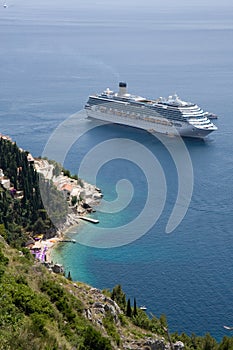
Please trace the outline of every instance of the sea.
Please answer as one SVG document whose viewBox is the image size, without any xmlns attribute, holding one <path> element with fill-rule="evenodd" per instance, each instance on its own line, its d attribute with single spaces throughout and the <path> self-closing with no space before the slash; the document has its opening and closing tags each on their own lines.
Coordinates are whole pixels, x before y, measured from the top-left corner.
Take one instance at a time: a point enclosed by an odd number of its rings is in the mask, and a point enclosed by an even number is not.
<svg viewBox="0 0 233 350">
<path fill-rule="evenodd" d="M 170 332 L 204 335 L 208 332 L 219 341 L 225 335 L 231 335 L 223 326 L 233 326 L 233 113 L 233 5 L 231 1 L 149 1 L 140 2 L 119 0 L 115 2 L 105 0 L 95 1 L 65 1 L 6 0 L 7 8 L 0 4 L 0 133 L 8 135 L 21 147 L 31 152 L 33 156 L 48 155 L 59 161 L 74 174 L 80 175 L 100 188 L 104 194 L 103 201 L 95 207 L 96 211 L 92 216 L 101 222 L 97 225 L 83 222 L 67 234 L 77 240 L 77 244 L 61 243 L 53 254 L 54 261 L 62 263 L 73 278 L 101 289 L 110 289 L 120 283 L 128 298 L 136 298 L 138 306 L 146 305 L 148 316 L 166 314 Z M 164 97 L 176 93 L 184 100 L 194 102 L 220 117 L 215 122 L 219 129 L 204 140 L 190 139 L 179 141 L 180 153 L 174 138 L 161 139 L 144 131 L 118 125 L 98 125 L 84 119 L 83 108 L 90 94 L 103 91 L 107 87 L 117 91 L 119 81 L 127 81 L 129 92 L 151 98 Z M 166 230 L 175 205 L 180 210 L 180 219 L 173 224 L 172 230 Z M 100 228 L 104 228 L 104 245 L 100 238 Z M 52 153 L 47 146 L 55 136 Z M 117 242 L 114 232 L 121 237 Z M 176 203 L 179 194 L 181 202 Z M 87 237 L 79 242 L 79 237 Z"/>
</svg>

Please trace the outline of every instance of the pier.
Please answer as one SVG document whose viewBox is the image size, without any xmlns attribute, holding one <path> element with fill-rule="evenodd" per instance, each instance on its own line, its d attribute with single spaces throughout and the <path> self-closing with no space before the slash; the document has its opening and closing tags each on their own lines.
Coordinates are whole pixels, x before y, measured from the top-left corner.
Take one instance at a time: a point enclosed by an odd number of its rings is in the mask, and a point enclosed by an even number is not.
<svg viewBox="0 0 233 350">
<path fill-rule="evenodd" d="M 99 220 L 87 217 L 83 216 L 79 216 L 79 219 L 83 219 L 82 220 L 90 222 L 94 224 L 98 224 L 99 222 Z"/>
<path fill-rule="evenodd" d="M 58 241 L 61 242 L 66 242 L 64 243 L 68 242 L 72 243 L 76 243 L 76 240 L 74 239 L 66 239 Z"/>
</svg>

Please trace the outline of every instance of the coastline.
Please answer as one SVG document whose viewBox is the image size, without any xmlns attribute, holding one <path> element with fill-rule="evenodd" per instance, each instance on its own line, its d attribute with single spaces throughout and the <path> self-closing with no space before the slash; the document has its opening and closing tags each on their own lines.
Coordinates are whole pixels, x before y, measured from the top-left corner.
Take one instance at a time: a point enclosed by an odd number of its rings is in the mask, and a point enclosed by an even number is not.
<svg viewBox="0 0 233 350">
<path fill-rule="evenodd" d="M 49 238 L 40 240 L 40 245 L 38 241 L 36 243 L 40 248 L 41 246 L 41 250 L 46 249 L 46 256 L 45 261 L 49 263 L 50 263 L 54 262 L 52 257 L 53 253 L 56 249 L 59 243 L 70 243 L 68 242 L 63 242 L 68 238 L 70 239 L 69 235 L 70 231 L 75 229 L 79 227 L 80 225 L 84 225 L 86 223 L 79 217 L 86 215 L 91 214 L 87 211 L 81 215 L 69 214 L 69 219 L 72 217 L 72 220 L 67 221 L 63 228 L 60 229 L 54 237 Z M 98 205 L 98 203 L 94 203 L 93 205 Z"/>
<path fill-rule="evenodd" d="M 73 224 L 61 231 L 60 232 L 58 235 L 53 238 L 48 239 L 44 241 L 47 245 L 48 243 L 48 248 L 46 254 L 46 260 L 47 262 L 51 262 L 53 261 L 52 256 L 53 251 L 57 248 L 58 244 L 62 242 L 67 236 L 70 230 L 71 230 L 79 226 L 80 224 L 80 222 L 78 222 Z M 81 222 L 81 219 L 80 220 Z"/>
<path fill-rule="evenodd" d="M 53 237 L 48 237 L 46 233 L 36 237 L 36 241 L 30 248 L 37 259 L 38 259 L 42 262 L 51 262 L 52 258 L 51 259 L 52 252 L 60 241 L 64 241 L 69 231 L 80 224 L 82 217 L 95 211 L 94 207 L 98 205 L 103 196 L 100 189 L 80 178 L 76 175 L 72 176 L 69 171 L 62 168 L 58 163 L 42 158 L 32 158 L 36 172 L 40 174 L 47 180 L 51 181 L 56 188 L 63 196 L 68 205 L 68 211 L 65 223 L 58 227 L 57 227 Z M 55 171 L 58 167 L 60 172 Z M 43 240 L 43 236 L 47 238 Z"/>
</svg>

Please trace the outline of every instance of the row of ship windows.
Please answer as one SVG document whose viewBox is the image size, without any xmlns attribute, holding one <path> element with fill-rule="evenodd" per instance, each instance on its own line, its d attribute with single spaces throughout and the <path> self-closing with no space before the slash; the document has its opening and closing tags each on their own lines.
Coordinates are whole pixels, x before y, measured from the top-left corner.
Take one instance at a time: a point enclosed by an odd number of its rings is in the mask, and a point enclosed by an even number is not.
<svg viewBox="0 0 233 350">
<path fill-rule="evenodd" d="M 148 116 L 150 116 L 152 112 L 156 115 L 154 116 L 163 117 L 167 119 L 170 119 L 178 121 L 183 121 L 183 117 L 178 113 L 167 111 L 165 115 L 165 111 L 158 112 L 157 113 L 155 109 L 146 109 L 146 107 L 143 111 L 143 115 Z M 132 111 L 132 107 L 128 108 L 125 105 L 125 111 L 122 111 L 122 113 L 134 113 L 140 115 L 141 115 L 141 110 L 140 110 L 137 108 L 135 108 L 135 112 Z M 110 113 L 115 113 L 112 111 L 116 110 L 116 112 L 120 110 L 113 107 L 116 107 L 112 104 L 110 105 L 109 103 L 108 107 L 109 108 L 102 106 L 99 108 L 103 108 L 103 112 L 109 110 Z"/>
<path fill-rule="evenodd" d="M 212 123 L 209 121 L 199 121 L 201 122 L 198 121 L 196 122 L 192 122 L 192 125 L 196 125 L 209 126 L 207 125 L 212 126 Z"/>
<path fill-rule="evenodd" d="M 132 110 L 132 107 L 141 112 L 141 109 L 144 109 L 143 113 L 150 114 L 151 112 L 151 110 L 156 113 L 158 113 L 165 116 L 165 117 L 171 115 L 171 118 L 174 119 L 181 120 L 182 116 L 181 112 L 178 110 L 173 110 L 165 109 L 161 106 L 162 107 L 158 106 L 141 106 L 136 102 L 131 102 L 130 105 L 129 109 Z M 115 106 L 117 102 L 113 102 L 100 100 L 92 98 L 89 99 L 89 104 L 92 105 L 103 105 L 106 103 L 108 104 L 108 108 L 114 108 L 114 104 Z M 123 106 L 127 111 L 127 104 Z"/>
<path fill-rule="evenodd" d="M 127 117 L 133 119 L 139 119 L 147 121 L 164 125 L 168 125 L 170 126 L 174 125 L 180 127 L 183 125 L 179 123 L 173 123 L 166 120 L 157 119 L 149 117 L 144 114 L 143 115 L 139 113 L 119 111 L 120 110 L 109 108 L 108 110 L 107 108 L 102 106 L 102 107 L 97 108 L 100 112 L 105 113 L 109 113 L 114 114 L 121 117 Z"/>
<path fill-rule="evenodd" d="M 161 115 L 166 114 L 165 117 L 168 117 L 168 119 L 170 115 L 172 119 L 181 120 L 181 115 L 183 115 L 183 118 L 188 118 L 193 117 L 198 118 L 203 117 L 204 111 L 197 106 L 196 107 L 195 109 L 191 109 L 185 110 L 186 109 L 178 110 L 175 107 L 174 110 L 171 106 L 171 109 L 165 109 L 161 106 L 156 106 L 156 108 Z M 134 106 L 134 108 L 140 109 L 145 108 L 145 112 L 144 113 L 148 114 L 150 113 L 146 111 L 146 109 L 144 105 L 140 105 L 139 106 L 137 102 L 131 102 L 131 107 Z M 89 102 L 96 105 L 99 104 L 103 104 L 106 102 L 98 99 L 90 98 Z M 145 106 L 151 110 L 152 109 L 155 113 L 156 111 L 154 106 L 153 106 Z M 110 103 L 111 105 L 111 102 L 107 101 L 109 107 Z"/>
</svg>

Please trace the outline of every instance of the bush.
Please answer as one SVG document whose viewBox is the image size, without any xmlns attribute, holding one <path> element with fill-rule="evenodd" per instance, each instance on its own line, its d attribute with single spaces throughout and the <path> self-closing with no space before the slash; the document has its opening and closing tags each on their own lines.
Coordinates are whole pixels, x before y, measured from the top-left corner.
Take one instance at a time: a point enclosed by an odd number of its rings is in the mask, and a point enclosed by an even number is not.
<svg viewBox="0 0 233 350">
<path fill-rule="evenodd" d="M 83 344 L 79 347 L 79 350 L 112 350 L 111 344 L 109 340 L 106 338 L 102 337 L 101 333 L 94 329 L 94 328 L 90 326 L 89 325 L 85 331 Z"/>
<path fill-rule="evenodd" d="M 43 335 L 47 335 L 48 332 L 45 327 L 46 323 L 46 321 L 43 315 L 41 315 L 36 313 L 31 316 L 32 324 L 32 328 L 34 335 L 39 336 Z"/>
<path fill-rule="evenodd" d="M 28 315 L 35 313 L 47 315 L 47 316 L 51 317 L 54 315 L 54 311 L 52 307 L 48 301 L 44 296 L 37 294 L 30 289 L 27 285 L 21 284 L 13 284 L 11 293 L 12 295 L 12 301 L 15 306 L 20 310 L 24 312 L 27 316 Z"/>
<path fill-rule="evenodd" d="M 113 316 L 108 312 L 104 318 L 103 319 L 103 326 L 104 326 L 106 330 L 108 335 L 113 338 L 118 346 L 120 345 L 121 340 L 116 328 L 114 321 Z"/>
<path fill-rule="evenodd" d="M 4 255 L 0 249 L 0 265 L 5 266 L 7 266 L 9 262 L 9 259 L 6 257 Z"/>
</svg>

